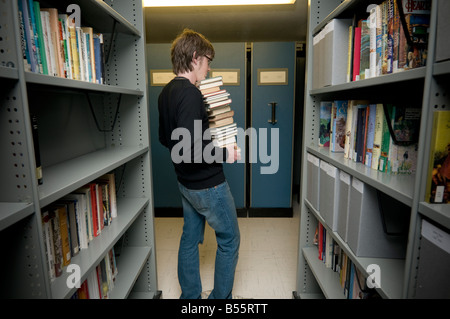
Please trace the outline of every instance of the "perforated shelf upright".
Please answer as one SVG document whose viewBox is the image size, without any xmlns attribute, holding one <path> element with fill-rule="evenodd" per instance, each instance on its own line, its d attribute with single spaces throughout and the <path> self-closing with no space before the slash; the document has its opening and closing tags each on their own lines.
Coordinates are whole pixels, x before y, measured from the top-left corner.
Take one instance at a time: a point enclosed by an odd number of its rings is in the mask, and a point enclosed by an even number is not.
<svg viewBox="0 0 450 319">
<path fill-rule="evenodd" d="M 118 217 L 85 249 L 72 258 L 72 263 L 80 265 L 82 282 L 112 248 L 116 246 L 118 274 L 111 298 L 152 298 L 158 295 L 157 272 L 156 265 L 150 147 L 145 58 L 145 32 L 142 0 L 116 0 L 106 1 L 92 0 L 66 1 L 50 0 L 40 1 L 41 7 L 57 8 L 60 13 L 66 13 L 68 4 L 76 4 L 80 7 L 81 26 L 92 26 L 95 32 L 103 33 L 107 58 L 104 85 L 34 73 L 25 70 L 22 56 L 18 0 L 5 0 L 0 2 L 0 82 L 2 89 L 0 100 L 0 147 L 2 151 L 0 166 L 2 182 L 0 188 L 0 238 L 5 245 L 0 268 L 1 298 L 70 298 L 77 290 L 65 284 L 69 274 L 64 270 L 62 277 L 50 281 L 43 238 L 41 214 L 45 207 L 82 186 L 109 172 L 115 172 L 117 194 Z M 35 153 L 30 115 L 38 116 L 39 154 Z M 42 162 L 43 184 L 38 184 L 35 171 L 37 154 Z"/>
</svg>

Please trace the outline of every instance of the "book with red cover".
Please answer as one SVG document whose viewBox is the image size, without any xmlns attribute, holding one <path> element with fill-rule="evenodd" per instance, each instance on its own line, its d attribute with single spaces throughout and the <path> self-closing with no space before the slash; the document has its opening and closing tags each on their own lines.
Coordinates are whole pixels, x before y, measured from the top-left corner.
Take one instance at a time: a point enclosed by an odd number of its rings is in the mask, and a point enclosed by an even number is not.
<svg viewBox="0 0 450 319">
<path fill-rule="evenodd" d="M 96 185 L 95 183 L 91 183 L 87 185 L 90 189 L 91 199 L 92 217 L 93 229 L 94 237 L 96 237 L 100 234 L 99 229 L 98 211 L 97 202 L 97 196 Z"/>
<path fill-rule="evenodd" d="M 353 57 L 353 74 L 352 78 L 354 82 L 355 81 L 359 79 L 360 66 L 361 42 L 361 27 L 355 27 L 355 32 L 354 43 L 353 50 L 354 48 Z"/>
</svg>

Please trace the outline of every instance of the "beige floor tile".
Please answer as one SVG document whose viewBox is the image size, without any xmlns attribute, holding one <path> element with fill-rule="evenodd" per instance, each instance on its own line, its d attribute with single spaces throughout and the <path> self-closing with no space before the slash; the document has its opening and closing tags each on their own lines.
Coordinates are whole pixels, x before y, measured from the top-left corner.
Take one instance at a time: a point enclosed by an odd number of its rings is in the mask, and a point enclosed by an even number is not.
<svg viewBox="0 0 450 319">
<path fill-rule="evenodd" d="M 299 219 L 295 218 L 238 218 L 241 235 L 241 244 L 235 278 L 233 294 L 244 298 L 287 299 L 292 298 L 292 291 L 296 290 L 296 274 L 298 254 L 298 239 Z M 177 277 L 177 260 L 179 241 L 182 232 L 183 222 L 182 218 L 155 218 L 156 249 L 158 272 L 158 289 L 163 291 L 163 298 L 168 299 L 179 298 L 181 292 Z M 201 277 L 203 290 L 212 290 L 214 283 L 214 265 L 217 246 L 214 231 L 206 224 L 204 244 L 199 247 Z"/>
</svg>

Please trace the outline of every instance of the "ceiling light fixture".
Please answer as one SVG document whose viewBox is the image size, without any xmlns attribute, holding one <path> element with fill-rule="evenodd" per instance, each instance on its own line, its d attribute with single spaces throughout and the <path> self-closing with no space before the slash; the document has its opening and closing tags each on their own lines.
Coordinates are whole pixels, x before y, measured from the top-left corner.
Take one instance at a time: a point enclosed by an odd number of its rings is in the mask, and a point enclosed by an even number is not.
<svg viewBox="0 0 450 319">
<path fill-rule="evenodd" d="M 266 5 L 289 4 L 294 4 L 296 0 L 144 0 L 144 7 L 171 7 L 194 6 L 214 6 L 237 5 Z"/>
</svg>

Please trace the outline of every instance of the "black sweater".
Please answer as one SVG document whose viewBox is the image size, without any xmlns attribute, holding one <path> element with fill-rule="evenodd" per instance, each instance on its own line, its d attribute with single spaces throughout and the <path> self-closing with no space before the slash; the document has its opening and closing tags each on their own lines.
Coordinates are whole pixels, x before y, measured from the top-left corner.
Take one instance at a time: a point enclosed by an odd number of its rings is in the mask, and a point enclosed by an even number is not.
<svg viewBox="0 0 450 319">
<path fill-rule="evenodd" d="M 192 84 L 189 80 L 183 77 L 176 77 L 164 87 L 159 97 L 158 103 L 159 117 L 159 141 L 172 152 L 173 147 L 177 145 L 174 154 L 182 156 L 187 148 L 181 148 L 181 145 L 187 145 L 185 140 L 182 144 L 183 139 L 177 135 L 171 140 L 172 132 L 178 128 L 184 128 L 189 131 L 191 139 L 189 142 L 190 146 L 190 156 L 188 160 L 184 160 L 179 163 L 180 157 L 174 161 L 174 157 L 171 156 L 172 160 L 178 180 L 181 184 L 190 189 L 201 189 L 213 187 L 225 181 L 225 177 L 223 171 L 222 163 L 226 157 L 226 153 L 225 149 L 213 148 L 212 154 L 220 153 L 220 160 L 212 163 L 206 163 L 202 155 L 205 148 L 211 141 L 210 135 L 203 138 L 205 130 L 209 128 L 208 118 L 201 93 L 196 86 Z M 201 132 L 194 132 L 194 120 L 201 120 Z M 195 147 L 193 145 L 201 145 L 201 155 L 199 146 Z"/>
</svg>

